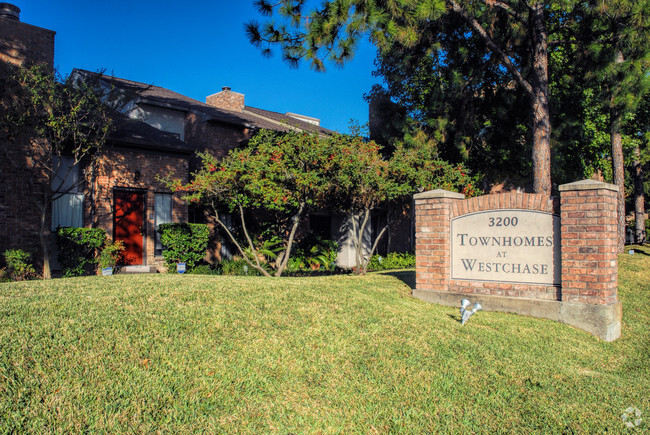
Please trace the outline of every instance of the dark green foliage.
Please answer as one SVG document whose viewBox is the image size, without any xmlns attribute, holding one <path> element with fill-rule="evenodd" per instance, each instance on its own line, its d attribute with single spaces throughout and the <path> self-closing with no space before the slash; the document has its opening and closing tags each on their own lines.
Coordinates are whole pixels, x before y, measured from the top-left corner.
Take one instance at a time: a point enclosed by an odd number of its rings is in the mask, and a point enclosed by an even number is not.
<svg viewBox="0 0 650 435">
<path fill-rule="evenodd" d="M 4 273 L 9 280 L 17 281 L 18 280 L 26 280 L 35 278 L 35 270 L 30 261 L 31 259 L 31 254 L 20 249 L 9 249 L 3 253 L 6 264 L 6 269 Z"/>
<path fill-rule="evenodd" d="M 182 262 L 186 264 L 186 267 L 189 271 L 199 264 L 205 255 L 209 237 L 209 228 L 204 224 L 174 223 L 160 225 L 158 231 L 161 235 L 161 241 L 164 247 L 162 254 L 168 271 L 172 272 L 176 272 L 176 263 Z"/>
<path fill-rule="evenodd" d="M 316 271 L 323 272 L 330 272 L 335 270 L 336 266 L 335 262 L 338 254 L 338 245 L 335 241 L 321 239 L 317 237 L 307 237 L 298 243 L 292 257 L 289 262 L 288 269 L 289 273 L 300 273 Z"/>
<path fill-rule="evenodd" d="M 262 276 L 261 272 L 255 268 L 249 266 L 249 264 L 246 260 L 240 259 L 233 259 L 231 260 L 223 260 L 220 264 L 221 271 L 222 275 L 249 276 Z"/>
<path fill-rule="evenodd" d="M 440 158 L 456 163 L 463 162 L 490 180 L 501 180 L 506 173 L 513 182 L 519 184 L 533 175 L 530 160 L 531 150 L 527 125 L 529 120 L 527 96 L 519 87 L 513 86 L 509 74 L 493 55 L 486 58 L 482 39 L 470 32 L 457 31 L 465 26 L 458 16 L 450 15 L 430 24 L 423 30 L 429 37 L 423 37 L 417 44 L 407 47 L 397 44 L 378 52 L 375 75 L 382 78 L 383 86 L 375 85 L 366 98 L 371 104 L 379 109 L 371 129 L 371 136 L 388 147 L 401 139 L 408 143 L 409 137 L 420 132 L 433 142 Z"/>
<path fill-rule="evenodd" d="M 57 228 L 58 254 L 58 258 L 59 262 L 62 267 L 62 271 L 66 277 L 75 276 L 80 276 L 89 271 L 86 267 L 95 263 L 99 254 L 99 250 L 103 247 L 106 241 L 106 233 L 103 229 L 93 228 Z"/>
<path fill-rule="evenodd" d="M 400 269 L 411 268 L 415 267 L 415 255 L 411 253 L 402 253 L 394 252 L 388 254 L 384 257 L 378 255 L 374 255 L 369 262 L 368 270 L 373 271 L 383 270 Z"/>
<path fill-rule="evenodd" d="M 99 255 L 98 263 L 100 268 L 114 267 L 121 256 L 124 249 L 123 241 L 111 242 L 106 240 L 105 244 Z"/>
</svg>

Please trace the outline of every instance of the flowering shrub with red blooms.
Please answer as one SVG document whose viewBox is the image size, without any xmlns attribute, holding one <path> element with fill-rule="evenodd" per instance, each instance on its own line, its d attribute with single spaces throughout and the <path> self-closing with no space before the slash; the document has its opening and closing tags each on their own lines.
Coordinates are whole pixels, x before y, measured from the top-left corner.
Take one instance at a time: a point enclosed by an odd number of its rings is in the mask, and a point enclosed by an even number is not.
<svg viewBox="0 0 650 435">
<path fill-rule="evenodd" d="M 279 276 L 286 267 L 297 228 L 310 208 L 322 206 L 332 187 L 332 176 L 330 172 L 334 164 L 326 157 L 330 155 L 328 142 L 313 134 L 291 132 L 283 134 L 263 130 L 250 140 L 245 148 L 232 150 L 227 157 L 220 161 L 209 153 L 199 154 L 202 160 L 202 169 L 193 174 L 193 181 L 184 185 L 168 176 L 166 183 L 172 190 L 186 192 L 185 199 L 191 202 L 200 202 L 214 206 L 216 221 L 227 234 L 250 265 L 266 276 L 270 275 L 248 234 L 245 210 L 265 210 L 264 218 L 275 220 L 276 234 L 284 240 L 285 254 L 275 266 L 275 275 Z M 226 210 L 239 215 L 247 246 L 240 244 L 221 221 L 218 210 Z M 253 252 L 252 257 L 245 255 L 246 248 Z"/>
<path fill-rule="evenodd" d="M 261 216 L 274 224 L 276 237 L 282 238 L 286 252 L 275 266 L 275 275 L 280 276 L 287 265 L 297 228 L 305 215 L 312 209 L 328 208 L 361 217 L 356 236 L 357 262 L 356 270 L 365 274 L 368 258 L 363 253 L 361 237 L 369 221 L 371 211 L 387 202 L 408 203 L 412 195 L 419 191 L 439 188 L 463 192 L 467 196 L 477 195 L 475 183 L 462 166 L 454 166 L 435 158 L 433 152 L 424 147 L 409 147 L 399 146 L 389 160 L 382 155 L 380 146 L 357 137 L 339 135 L 323 138 L 313 134 L 292 132 L 283 134 L 269 131 L 260 131 L 245 148 L 232 150 L 226 158 L 220 161 L 209 153 L 199 154 L 203 164 L 202 169 L 193 174 L 192 181 L 184 185 L 170 176 L 164 180 L 172 190 L 186 192 L 185 199 L 194 203 L 199 202 L 213 206 L 216 221 L 248 262 L 262 274 L 269 276 L 247 231 L 245 211 L 262 210 Z M 218 210 L 227 210 L 238 214 L 246 241 L 246 248 L 241 246 L 220 218 Z M 381 229 L 371 249 L 371 255 L 387 228 Z M 245 249 L 253 252 L 252 259 L 245 255 Z"/>
</svg>

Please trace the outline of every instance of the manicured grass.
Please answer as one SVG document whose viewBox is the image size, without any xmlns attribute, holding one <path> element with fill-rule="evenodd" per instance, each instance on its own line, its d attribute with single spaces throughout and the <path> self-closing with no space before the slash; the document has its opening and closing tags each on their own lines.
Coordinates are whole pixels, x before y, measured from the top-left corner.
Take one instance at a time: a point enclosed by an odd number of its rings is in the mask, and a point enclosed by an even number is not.
<svg viewBox="0 0 650 435">
<path fill-rule="evenodd" d="M 549 321 L 502 313 L 480 312 L 461 328 L 458 309 L 428 304 L 412 298 L 406 282 L 413 279 L 413 272 L 309 278 L 267 279 L 263 278 L 180 275 L 94 277 L 0 284 L 0 432 L 115 432 L 374 433 L 402 432 L 485 433 L 586 433 L 627 431 L 620 416 L 629 407 L 636 407 L 650 420 L 649 377 L 650 249 L 646 247 L 620 257 L 620 298 L 623 302 L 623 337 L 608 344 L 578 329 Z M 638 430 L 649 428 L 646 420 Z"/>
</svg>

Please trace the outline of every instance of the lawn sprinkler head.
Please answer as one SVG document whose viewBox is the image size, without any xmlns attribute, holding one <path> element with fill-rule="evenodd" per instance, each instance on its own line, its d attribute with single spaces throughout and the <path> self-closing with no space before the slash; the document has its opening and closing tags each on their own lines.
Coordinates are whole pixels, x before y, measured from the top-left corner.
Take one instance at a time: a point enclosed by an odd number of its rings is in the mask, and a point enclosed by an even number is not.
<svg viewBox="0 0 650 435">
<path fill-rule="evenodd" d="M 470 301 L 466 299 L 462 299 L 461 302 L 460 313 L 461 317 L 461 319 L 464 314 L 467 308 L 470 304 Z"/>
<path fill-rule="evenodd" d="M 470 302 L 464 299 L 461 303 L 467 302 L 461 309 L 462 316 L 461 319 L 461 325 L 463 325 L 468 321 L 470 317 L 476 313 L 478 311 L 482 310 L 482 307 L 478 302 L 474 304 L 473 308 L 470 310 L 467 309 L 467 306 L 469 306 Z"/>
</svg>

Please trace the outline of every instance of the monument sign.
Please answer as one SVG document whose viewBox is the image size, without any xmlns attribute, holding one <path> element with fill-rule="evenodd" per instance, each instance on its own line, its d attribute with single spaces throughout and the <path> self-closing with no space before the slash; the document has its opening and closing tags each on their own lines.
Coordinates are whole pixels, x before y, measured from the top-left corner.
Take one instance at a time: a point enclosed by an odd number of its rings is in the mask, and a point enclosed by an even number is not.
<svg viewBox="0 0 650 435">
<path fill-rule="evenodd" d="M 608 341 L 620 338 L 622 313 L 617 294 L 617 186 L 591 180 L 585 180 L 559 186 L 560 198 L 539 194 L 512 192 L 468 198 L 461 194 L 440 189 L 415 195 L 416 271 L 416 286 L 412 295 L 426 301 L 455 306 L 469 296 L 487 311 L 505 311 L 555 320 L 576 326 Z"/>
<path fill-rule="evenodd" d="M 555 266 L 560 257 L 560 216 L 535 211 L 510 209 L 479 212 L 457 217 L 451 220 L 451 279 L 554 285 L 560 285 L 560 268 Z"/>
</svg>

